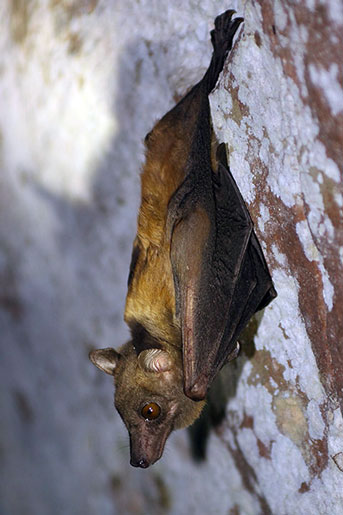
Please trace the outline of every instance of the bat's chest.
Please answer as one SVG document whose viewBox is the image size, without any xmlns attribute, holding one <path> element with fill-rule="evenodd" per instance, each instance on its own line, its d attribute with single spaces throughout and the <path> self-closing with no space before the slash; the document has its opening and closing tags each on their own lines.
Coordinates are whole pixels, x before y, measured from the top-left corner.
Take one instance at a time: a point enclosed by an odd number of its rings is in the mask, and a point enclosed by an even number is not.
<svg viewBox="0 0 343 515">
<path fill-rule="evenodd" d="M 134 322 L 138 322 L 144 326 L 156 339 L 173 343 L 180 337 L 180 330 L 178 321 L 175 315 L 175 298 L 173 278 L 169 254 L 169 250 L 164 248 L 154 249 L 149 247 L 145 254 L 141 254 L 126 300 L 125 319 L 127 323 Z"/>
</svg>

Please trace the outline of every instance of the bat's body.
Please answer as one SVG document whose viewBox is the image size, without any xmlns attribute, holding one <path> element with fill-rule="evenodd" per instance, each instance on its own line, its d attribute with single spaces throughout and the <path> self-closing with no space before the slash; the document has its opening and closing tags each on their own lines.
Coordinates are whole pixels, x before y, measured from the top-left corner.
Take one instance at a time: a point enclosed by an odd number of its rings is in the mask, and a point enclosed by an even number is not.
<svg viewBox="0 0 343 515">
<path fill-rule="evenodd" d="M 115 404 L 130 432 L 131 464 L 145 467 L 160 458 L 167 438 L 171 430 L 191 424 L 202 410 L 206 393 L 216 374 L 227 361 L 237 355 L 237 339 L 252 315 L 271 301 L 276 294 L 247 209 L 227 166 L 225 149 L 220 145 L 215 161 L 211 155 L 212 134 L 208 96 L 216 83 L 241 18 L 231 20 L 233 11 L 228 11 L 215 19 L 215 29 L 211 34 L 214 51 L 210 65 L 203 79 L 170 111 L 156 125 L 146 138 L 146 161 L 141 177 L 142 195 L 137 234 L 133 249 L 125 313 L 125 319 L 131 330 L 132 339 L 117 352 L 112 349 L 93 350 L 90 357 L 98 367 L 115 376 L 116 392 Z"/>
</svg>

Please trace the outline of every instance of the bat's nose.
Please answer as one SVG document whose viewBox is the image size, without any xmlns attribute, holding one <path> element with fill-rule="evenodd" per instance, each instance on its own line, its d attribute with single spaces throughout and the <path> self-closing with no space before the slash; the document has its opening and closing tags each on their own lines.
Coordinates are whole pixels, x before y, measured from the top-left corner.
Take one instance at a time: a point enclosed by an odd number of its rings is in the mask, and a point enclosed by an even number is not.
<svg viewBox="0 0 343 515">
<path fill-rule="evenodd" d="M 162 424 L 158 427 L 153 427 L 145 422 L 142 421 L 139 427 L 135 427 L 130 436 L 130 464 L 135 467 L 139 467 L 145 469 L 152 465 L 161 458 L 166 439 L 170 432 L 171 428 L 171 423 L 167 420 L 167 426 Z"/>
<path fill-rule="evenodd" d="M 131 458 L 130 463 L 131 465 L 135 467 L 146 468 L 150 465 L 148 461 L 144 458 L 137 459 Z"/>
</svg>

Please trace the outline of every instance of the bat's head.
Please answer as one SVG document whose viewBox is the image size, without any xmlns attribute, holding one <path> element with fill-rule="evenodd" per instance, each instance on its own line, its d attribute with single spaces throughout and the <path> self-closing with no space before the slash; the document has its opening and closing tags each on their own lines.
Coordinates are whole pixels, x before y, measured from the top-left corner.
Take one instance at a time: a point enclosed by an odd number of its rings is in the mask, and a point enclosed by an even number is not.
<svg viewBox="0 0 343 515">
<path fill-rule="evenodd" d="M 90 352 L 90 359 L 99 368 L 109 374 L 114 376 L 115 388 L 115 405 L 129 432 L 130 442 L 131 465 L 138 467 L 146 468 L 157 461 L 162 455 L 166 440 L 171 432 L 175 429 L 186 427 L 195 421 L 203 408 L 204 402 L 196 402 L 186 397 L 183 391 L 183 384 L 181 360 L 176 351 L 171 353 L 161 349 L 152 348 L 143 350 L 138 355 L 130 342 L 121 348 L 119 352 L 111 348 L 95 350 Z"/>
</svg>

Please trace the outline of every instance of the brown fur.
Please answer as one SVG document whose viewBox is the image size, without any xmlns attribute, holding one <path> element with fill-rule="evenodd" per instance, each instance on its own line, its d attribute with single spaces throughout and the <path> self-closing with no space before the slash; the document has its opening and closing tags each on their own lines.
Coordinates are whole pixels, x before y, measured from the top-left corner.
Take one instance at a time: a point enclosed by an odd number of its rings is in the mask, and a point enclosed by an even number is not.
<svg viewBox="0 0 343 515">
<path fill-rule="evenodd" d="M 131 464 L 144 467 L 160 458 L 167 437 L 172 430 L 189 426 L 200 414 L 205 402 L 196 402 L 187 397 L 183 392 L 182 347 L 180 323 L 175 312 L 175 296 L 173 278 L 170 260 L 170 239 L 166 237 L 166 222 L 169 200 L 184 178 L 188 149 L 182 136 L 185 128 L 176 122 L 176 127 L 180 126 L 180 133 L 175 129 L 173 117 L 168 115 L 155 125 L 147 144 L 146 162 L 141 176 L 142 200 L 138 220 L 137 236 L 134 244 L 138 256 L 134 268 L 126 299 L 125 320 L 133 330 L 139 324 L 149 336 L 148 346 L 163 349 L 171 361 L 171 367 L 166 371 L 158 372 L 150 370 L 142 365 L 134 340 L 127 343 L 119 349 L 119 353 L 113 350 L 112 359 L 117 366 L 105 370 L 103 363 L 108 357 L 108 352 L 104 355 L 102 350 L 94 351 L 91 355 L 92 362 L 103 370 L 114 375 L 116 389 L 115 404 L 130 434 Z M 158 424 L 144 420 L 141 415 L 141 408 L 149 402 L 157 402 L 162 411 L 161 420 Z M 187 127 L 190 133 L 193 127 Z"/>
<path fill-rule="evenodd" d="M 189 150 L 184 140 L 184 133 L 192 130 L 179 123 L 175 123 L 175 116 L 168 114 L 162 120 L 158 122 L 150 134 L 147 145 L 146 162 L 141 175 L 141 204 L 138 219 L 138 226 L 136 243 L 140 250 L 134 276 L 127 295 L 125 314 L 125 321 L 129 324 L 134 321 L 142 323 L 155 337 L 166 341 L 171 345 L 181 347 L 181 339 L 179 322 L 175 316 L 175 297 L 173 279 L 170 261 L 170 240 L 166 235 L 165 231 L 168 208 L 168 203 L 173 194 L 184 179 L 187 158 Z"/>
<path fill-rule="evenodd" d="M 202 271 L 202 247 L 206 247 L 206 242 L 212 226 L 207 211 L 199 205 L 185 222 L 177 219 L 177 209 L 169 209 L 170 203 L 181 184 L 185 184 L 195 156 L 206 156 L 199 159 L 207 171 L 211 164 L 211 134 L 208 95 L 215 85 L 236 30 L 242 19 L 231 20 L 234 11 L 226 11 L 215 20 L 215 29 L 211 34 L 214 52 L 209 68 L 203 79 L 170 111 L 158 122 L 146 139 L 146 161 L 141 174 L 141 202 L 130 270 L 128 290 L 124 317 L 132 332 L 132 339 L 117 351 L 113 349 L 103 349 L 92 351 L 89 356 L 93 363 L 105 372 L 113 375 L 116 388 L 115 404 L 129 432 L 132 465 L 145 468 L 161 457 L 166 439 L 172 430 L 190 425 L 199 416 L 205 401 L 198 402 L 185 395 L 184 372 L 183 338 L 174 285 L 175 275 L 171 261 L 171 239 L 173 230 L 174 254 L 186 252 L 192 263 L 192 271 L 186 265 L 185 273 L 190 281 L 189 289 L 196 296 L 196 286 Z M 145 410 L 150 404 L 157 405 L 160 411 L 156 419 L 144 419 Z M 175 250 L 179 236 L 183 243 Z"/>
</svg>

